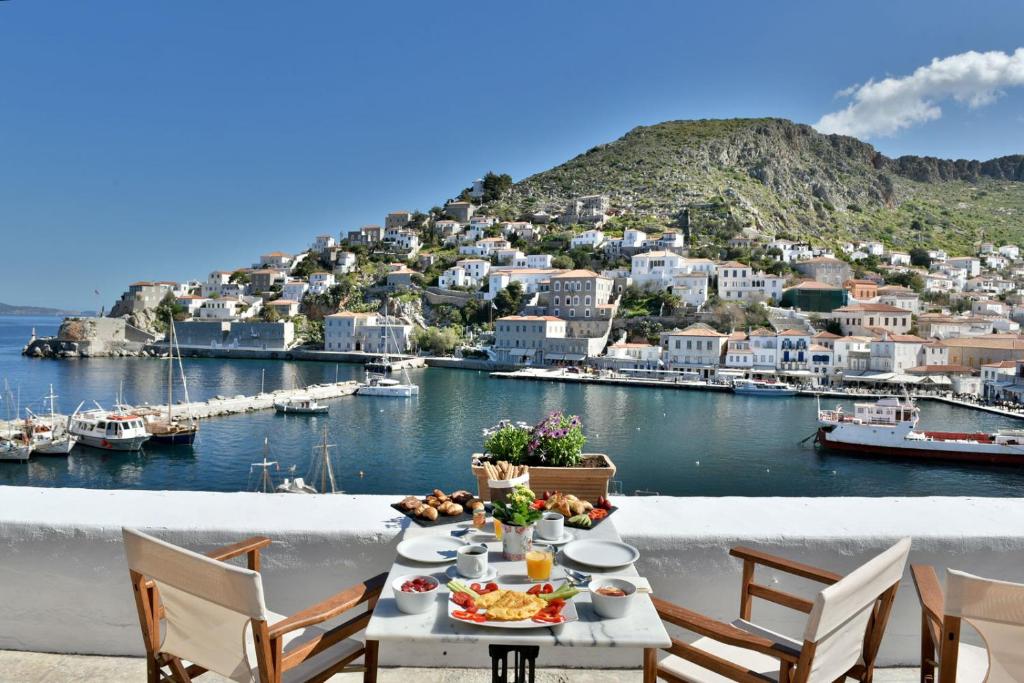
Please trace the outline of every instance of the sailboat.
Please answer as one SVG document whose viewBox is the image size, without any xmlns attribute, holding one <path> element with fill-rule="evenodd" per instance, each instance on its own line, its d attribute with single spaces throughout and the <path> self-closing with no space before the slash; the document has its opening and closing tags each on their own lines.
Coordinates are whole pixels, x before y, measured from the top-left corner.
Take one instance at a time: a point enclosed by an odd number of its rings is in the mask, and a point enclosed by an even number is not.
<svg viewBox="0 0 1024 683">
<path fill-rule="evenodd" d="M 317 453 L 312 460 L 308 476 L 309 480 L 313 482 L 319 481 L 320 493 L 342 493 L 337 487 L 333 467 L 328 450 L 336 446 L 328 443 L 328 427 L 324 425 L 323 441 L 313 449 Z M 317 489 L 301 477 L 295 477 L 291 479 L 286 478 L 276 489 L 279 493 L 291 493 L 314 494 L 318 493 Z"/>
<path fill-rule="evenodd" d="M 417 396 L 419 392 L 419 387 L 411 382 L 406 368 L 402 365 L 403 382 L 387 377 L 387 373 L 391 371 L 392 367 L 388 352 L 389 344 L 388 334 L 391 328 L 388 323 L 388 305 L 386 299 L 384 306 L 385 313 L 381 333 L 381 339 L 383 350 L 382 359 L 373 365 L 379 368 L 383 368 L 385 372 L 372 372 L 368 363 L 365 381 L 359 385 L 356 391 L 357 395 L 363 395 L 393 397 L 408 397 Z M 394 344 L 397 348 L 397 338 Z"/>
<path fill-rule="evenodd" d="M 26 432 L 31 434 L 35 451 L 40 454 L 51 455 L 68 455 L 74 447 L 78 441 L 78 436 L 71 433 L 69 429 L 71 418 L 63 419 L 63 416 L 58 416 L 55 410 L 55 402 L 56 396 L 53 391 L 53 385 L 49 385 L 49 393 L 45 398 L 49 400 L 49 417 L 36 415 L 28 411 L 29 416 L 25 422 Z"/>
<path fill-rule="evenodd" d="M 269 449 L 269 445 L 268 438 L 265 436 L 262 462 L 251 464 L 249 477 L 250 481 L 250 490 L 262 493 L 272 493 L 274 489 L 273 479 L 270 470 L 272 468 L 279 470 L 277 461 L 268 461 Z M 252 474 L 257 471 L 261 472 L 254 488 L 252 485 Z"/>
<path fill-rule="evenodd" d="M 199 423 L 191 413 L 186 380 L 175 330 L 173 316 L 171 316 L 169 322 L 167 388 L 167 412 L 165 418 L 152 418 L 147 423 L 147 427 L 155 443 L 167 445 L 192 445 L 199 429 Z M 188 412 L 187 417 L 183 420 L 173 418 L 173 374 L 176 359 L 185 397 L 185 405 Z"/>
<path fill-rule="evenodd" d="M 20 391 L 17 403 L 5 379 L 3 398 L 7 405 L 7 413 L 8 417 L 7 424 L 10 428 L 0 434 L 0 461 L 28 461 L 34 448 L 34 444 L 25 431 L 16 427 L 16 419 L 12 419 L 11 408 L 14 404 L 14 417 L 16 418 L 20 411 Z"/>
</svg>

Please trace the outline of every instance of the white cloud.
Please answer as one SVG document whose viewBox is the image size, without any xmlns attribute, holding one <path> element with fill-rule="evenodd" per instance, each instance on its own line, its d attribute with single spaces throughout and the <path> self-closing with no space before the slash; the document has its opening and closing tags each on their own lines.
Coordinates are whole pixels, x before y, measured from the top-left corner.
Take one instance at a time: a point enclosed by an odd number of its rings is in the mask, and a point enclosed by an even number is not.
<svg viewBox="0 0 1024 683">
<path fill-rule="evenodd" d="M 929 64 L 918 68 L 909 76 L 867 82 L 844 89 L 836 96 L 853 99 L 844 109 L 824 115 L 814 126 L 820 132 L 845 134 L 860 137 L 887 136 L 914 125 L 941 118 L 942 112 L 938 102 L 949 98 L 973 108 L 991 104 L 1001 96 L 1005 88 L 1024 85 L 1024 48 L 1018 48 L 1012 54 L 996 51 L 981 53 L 973 51 L 934 60 Z"/>
</svg>

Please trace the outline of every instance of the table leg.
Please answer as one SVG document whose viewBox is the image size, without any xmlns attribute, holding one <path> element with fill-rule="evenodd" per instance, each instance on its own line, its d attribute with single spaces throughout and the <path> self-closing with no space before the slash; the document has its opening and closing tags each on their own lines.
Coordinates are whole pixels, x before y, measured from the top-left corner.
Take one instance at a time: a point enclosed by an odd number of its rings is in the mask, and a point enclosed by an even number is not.
<svg viewBox="0 0 1024 683">
<path fill-rule="evenodd" d="M 536 659 L 539 654 L 539 646 L 516 646 L 491 644 L 488 649 L 492 662 L 492 683 L 535 683 L 535 665 Z M 512 672 L 512 678 L 509 678 L 509 666 L 508 657 L 509 653 L 513 655 Z"/>
</svg>

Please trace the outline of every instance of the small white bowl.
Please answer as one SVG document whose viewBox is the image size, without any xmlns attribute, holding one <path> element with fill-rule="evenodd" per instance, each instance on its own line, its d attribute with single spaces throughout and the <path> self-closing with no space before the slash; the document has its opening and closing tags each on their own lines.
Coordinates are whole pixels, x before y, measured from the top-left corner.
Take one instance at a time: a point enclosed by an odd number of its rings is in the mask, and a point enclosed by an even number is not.
<svg viewBox="0 0 1024 683">
<path fill-rule="evenodd" d="M 435 604 L 438 593 L 439 581 L 435 578 L 428 575 L 411 574 L 398 577 L 391 583 L 395 598 L 396 605 L 401 612 L 409 614 L 419 614 L 427 611 Z M 434 588 L 425 592 L 408 592 L 400 590 L 403 584 L 416 578 L 424 578 L 434 583 Z"/>
<path fill-rule="evenodd" d="M 607 578 L 609 579 L 595 579 L 588 586 L 591 596 L 592 604 L 596 613 L 603 618 L 614 619 L 625 617 L 631 608 L 635 598 L 636 586 L 626 580 Z M 603 595 L 596 590 L 604 587 L 617 588 L 624 592 L 625 596 L 611 596 Z"/>
</svg>

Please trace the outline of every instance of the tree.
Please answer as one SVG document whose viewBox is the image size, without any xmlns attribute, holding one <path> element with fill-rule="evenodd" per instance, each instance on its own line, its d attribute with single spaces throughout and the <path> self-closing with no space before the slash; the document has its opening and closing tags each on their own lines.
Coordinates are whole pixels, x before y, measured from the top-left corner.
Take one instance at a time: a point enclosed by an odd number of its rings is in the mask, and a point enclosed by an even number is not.
<svg viewBox="0 0 1024 683">
<path fill-rule="evenodd" d="M 893 273 L 886 276 L 886 283 L 890 285 L 896 285 L 909 288 L 918 293 L 923 292 L 925 287 L 925 283 L 923 278 L 919 274 L 910 272 L 904 272 L 900 273 Z"/>
<path fill-rule="evenodd" d="M 493 302 L 497 310 L 495 312 L 498 317 L 516 314 L 520 309 L 523 299 L 523 291 L 521 283 L 514 281 L 496 294 Z"/>
<path fill-rule="evenodd" d="M 511 189 L 512 183 L 512 179 L 510 175 L 506 174 L 496 174 L 490 171 L 484 176 L 483 183 L 483 202 L 489 202 L 498 200 Z"/>
<path fill-rule="evenodd" d="M 274 306 L 264 306 L 260 312 L 261 319 L 266 322 L 277 322 L 282 318 Z"/>
<path fill-rule="evenodd" d="M 185 320 L 187 312 L 185 307 L 177 303 L 176 298 L 172 292 L 167 292 L 155 309 L 155 318 L 153 324 L 157 330 L 166 332 L 169 328 L 168 322 L 172 317 L 176 321 Z"/>
<path fill-rule="evenodd" d="M 415 330 L 413 334 L 413 341 L 419 349 L 426 350 L 439 355 L 450 355 L 461 342 L 461 327 L 452 326 L 443 328 L 433 327 Z"/>
<path fill-rule="evenodd" d="M 840 321 L 837 319 L 829 319 L 825 325 L 825 331 L 834 334 L 842 336 L 842 327 Z"/>
<path fill-rule="evenodd" d="M 929 268 L 932 260 L 926 249 L 920 247 L 912 248 L 909 253 L 911 262 L 912 265 L 927 268 Z"/>
<path fill-rule="evenodd" d="M 565 269 L 572 269 L 576 266 L 574 260 L 569 256 L 565 254 L 561 254 L 553 258 L 552 263 L 552 268 Z"/>
<path fill-rule="evenodd" d="M 251 280 L 249 273 L 245 270 L 235 270 L 229 277 L 229 282 L 232 283 L 245 284 L 249 284 Z"/>
</svg>

